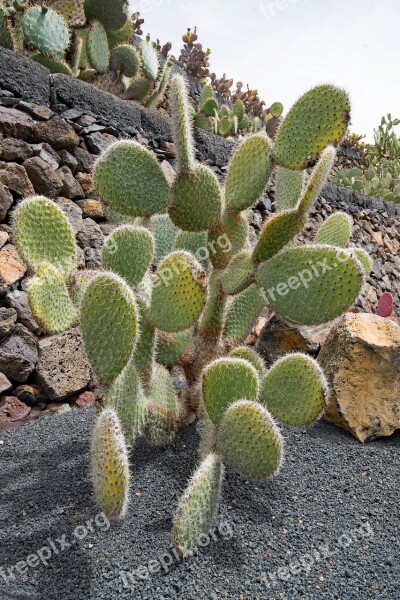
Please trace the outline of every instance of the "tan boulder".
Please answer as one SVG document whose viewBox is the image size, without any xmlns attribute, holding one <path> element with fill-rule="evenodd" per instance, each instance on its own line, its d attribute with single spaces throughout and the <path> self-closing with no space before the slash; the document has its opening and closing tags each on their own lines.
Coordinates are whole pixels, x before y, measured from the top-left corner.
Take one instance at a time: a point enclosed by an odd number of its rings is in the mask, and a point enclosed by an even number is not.
<svg viewBox="0 0 400 600">
<path fill-rule="evenodd" d="M 342 318 L 332 330 L 322 348 L 318 358 L 331 387 L 330 399 L 325 418 L 329 421 L 343 427 L 362 442 L 384 436 L 390 436 L 395 430 L 400 428 L 400 327 L 392 321 L 372 314 L 353 314 L 349 313 Z"/>
</svg>

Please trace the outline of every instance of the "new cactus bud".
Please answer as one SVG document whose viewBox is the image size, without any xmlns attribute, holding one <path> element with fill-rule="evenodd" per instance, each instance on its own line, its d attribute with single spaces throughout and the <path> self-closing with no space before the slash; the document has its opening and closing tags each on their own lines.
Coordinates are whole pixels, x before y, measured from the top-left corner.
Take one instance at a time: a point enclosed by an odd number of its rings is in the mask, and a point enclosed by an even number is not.
<svg viewBox="0 0 400 600">
<path fill-rule="evenodd" d="M 349 243 L 352 232 L 352 220 L 350 216 L 342 212 L 336 212 L 329 217 L 320 227 L 314 239 L 314 244 L 326 244 L 344 248 Z"/>
<path fill-rule="evenodd" d="M 122 519 L 127 511 L 129 499 L 129 470 L 127 449 L 119 420 L 114 410 L 106 409 L 97 418 L 92 436 L 91 453 L 91 470 L 96 500 L 98 504 L 110 519 Z"/>
</svg>

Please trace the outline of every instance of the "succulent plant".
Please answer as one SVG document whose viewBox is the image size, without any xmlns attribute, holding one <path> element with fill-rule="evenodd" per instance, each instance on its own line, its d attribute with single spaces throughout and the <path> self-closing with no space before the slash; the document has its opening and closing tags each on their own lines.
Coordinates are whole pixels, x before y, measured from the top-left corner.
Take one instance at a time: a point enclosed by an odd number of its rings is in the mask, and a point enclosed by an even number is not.
<svg viewBox="0 0 400 600">
<path fill-rule="evenodd" d="M 349 104 L 346 93 L 332 85 L 316 87 L 301 98 L 282 121 L 274 144 L 264 131 L 248 135 L 235 147 L 222 185 L 209 167 L 196 161 L 187 85 L 180 75 L 173 76 L 170 93 L 174 137 L 177 153 L 177 171 L 174 181 L 169 184 L 154 155 L 136 142 L 127 140 L 113 144 L 100 157 L 94 168 L 94 181 L 107 213 L 118 226 L 103 245 L 102 268 L 89 276 L 76 271 L 74 240 L 65 216 L 53 202 L 39 197 L 24 201 L 16 210 L 14 230 L 17 246 L 30 268 L 37 273 L 31 283 L 33 312 L 49 330 L 65 328 L 78 312 L 84 344 L 106 406 L 95 423 L 92 446 L 92 469 L 97 501 L 110 517 L 121 518 L 127 509 L 129 480 L 125 439 L 132 443 L 142 433 L 150 443 L 161 446 L 172 441 L 180 425 L 189 421 L 195 412 L 203 422 L 201 449 L 202 460 L 182 496 L 174 522 L 173 539 L 178 552 L 183 555 L 194 549 L 217 515 L 225 462 L 247 478 L 261 481 L 274 476 L 282 466 L 284 441 L 276 420 L 295 426 L 313 425 L 323 413 L 328 393 L 324 375 L 314 359 L 300 353 L 284 357 L 267 372 L 260 358 L 243 344 L 266 304 L 281 317 L 305 325 L 330 321 L 348 310 L 361 292 L 369 257 L 358 248 L 346 249 L 352 223 L 341 214 L 331 216 L 322 226 L 313 245 L 300 246 L 294 241 L 303 228 L 331 170 L 337 144 L 347 128 Z M 279 195 L 278 212 L 267 222 L 255 247 L 249 245 L 247 211 L 258 201 L 276 167 L 281 169 L 286 182 Z M 177 363 L 185 370 L 188 384 L 183 395 L 176 393 L 169 369 Z M 59 296 L 64 318 L 54 311 L 55 302 L 47 299 L 48 289 Z M 313 170 L 306 186 L 303 171 L 312 164 Z M 116 57 L 119 70 L 124 70 L 124 58 Z M 145 71 L 151 75 L 151 60 Z"/>
<path fill-rule="evenodd" d="M 211 49 L 203 50 L 202 46 L 198 41 L 197 28 L 192 29 L 188 28 L 186 33 L 181 37 L 184 44 L 177 62 L 178 65 L 195 77 L 201 80 L 207 78 L 209 75 L 209 57 L 211 53 Z"/>
</svg>

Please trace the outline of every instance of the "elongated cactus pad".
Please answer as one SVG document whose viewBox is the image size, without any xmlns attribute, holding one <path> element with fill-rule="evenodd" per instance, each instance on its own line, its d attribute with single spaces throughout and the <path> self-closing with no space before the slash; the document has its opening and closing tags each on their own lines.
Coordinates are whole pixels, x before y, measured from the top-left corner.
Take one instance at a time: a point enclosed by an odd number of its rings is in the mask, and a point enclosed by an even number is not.
<svg viewBox="0 0 400 600">
<path fill-rule="evenodd" d="M 222 207 L 222 192 L 216 176 L 209 167 L 203 165 L 199 165 L 188 175 L 180 175 L 175 182 L 172 191 L 173 200 L 169 208 L 169 214 L 171 219 L 177 227 L 187 231 L 204 231 L 210 229 L 216 225 L 220 219 Z"/>
<path fill-rule="evenodd" d="M 214 425 L 218 426 L 224 414 L 230 405 L 235 402 L 242 399 L 251 400 L 256 400 L 258 396 L 260 382 L 258 372 L 246 359 L 224 357 L 226 358 L 216 359 L 207 366 L 203 374 L 202 383 L 202 388 L 204 404 L 208 414 Z"/>
<path fill-rule="evenodd" d="M 326 244 L 344 248 L 349 243 L 352 231 L 352 220 L 350 216 L 342 212 L 336 212 L 329 217 L 321 226 L 317 232 L 314 241 L 317 244 Z"/>
<path fill-rule="evenodd" d="M 111 54 L 110 66 L 112 70 L 118 72 L 127 77 L 130 78 L 135 76 L 139 68 L 140 60 L 138 51 L 131 44 L 121 44 L 114 48 Z"/>
<path fill-rule="evenodd" d="M 358 260 L 361 266 L 366 277 L 369 277 L 372 269 L 372 261 L 369 255 L 363 248 L 349 248 L 348 251 L 349 255 L 353 257 Z"/>
<path fill-rule="evenodd" d="M 263 378 L 261 387 L 260 400 L 275 418 L 286 424 L 300 427 L 314 424 L 322 415 L 325 409 L 328 395 L 328 386 L 323 371 L 316 361 L 304 354 L 297 353 L 283 357 L 277 361 Z"/>
<path fill-rule="evenodd" d="M 221 279 L 222 287 L 227 294 L 232 295 L 239 293 L 250 285 L 255 274 L 255 264 L 253 260 L 251 252 L 248 250 L 243 250 L 234 257 L 222 274 Z"/>
<path fill-rule="evenodd" d="M 41 54 L 34 54 L 31 58 L 36 62 L 47 68 L 51 73 L 60 73 L 72 76 L 72 71 L 68 64 L 64 60 Z"/>
<path fill-rule="evenodd" d="M 257 286 L 253 284 L 234 297 L 232 304 L 227 315 L 224 331 L 226 337 L 240 340 L 244 340 L 250 333 L 258 318 L 266 302 L 263 299 Z"/>
<path fill-rule="evenodd" d="M 155 215 L 152 219 L 152 228 L 155 241 L 155 256 L 156 264 L 160 262 L 175 249 L 177 236 L 178 236 L 179 230 L 172 222 L 168 215 Z"/>
<path fill-rule="evenodd" d="M 292 241 L 295 236 L 302 230 L 302 223 L 297 209 L 289 209 L 272 216 L 266 223 L 261 233 L 253 253 L 255 261 L 260 263 L 268 260 L 278 253 L 279 251 Z"/>
<path fill-rule="evenodd" d="M 128 19 L 129 11 L 129 5 L 128 0 L 85 0 L 84 5 L 85 14 L 88 21 L 99 20 L 103 25 L 107 31 L 112 31 L 119 30 L 125 24 Z"/>
<path fill-rule="evenodd" d="M 236 358 L 240 358 L 249 362 L 256 370 L 261 378 L 265 371 L 265 367 L 262 359 L 255 350 L 248 346 L 239 346 L 233 350 L 229 353 L 229 357 Z"/>
<path fill-rule="evenodd" d="M 164 174 L 155 157 L 151 152 L 136 142 L 132 141 L 120 141 L 110 146 L 96 163 L 93 176 L 97 190 L 105 204 L 120 213 L 130 216 L 150 216 L 165 209 L 170 199 L 170 190 Z"/>
<path fill-rule="evenodd" d="M 143 433 L 147 440 L 157 446 L 164 446 L 173 441 L 178 427 L 180 414 L 180 408 L 176 392 L 170 375 L 166 368 L 156 364 L 151 385 L 148 396 L 148 401 L 145 424 Z"/>
<path fill-rule="evenodd" d="M 203 542 L 202 537 L 207 535 L 214 522 L 217 514 L 221 491 L 224 469 L 220 456 L 216 454 L 209 454 L 203 461 L 195 472 L 190 481 L 180 500 L 174 521 L 173 534 L 173 542 L 175 547 L 182 556 L 189 552 L 193 551 Z"/>
<path fill-rule="evenodd" d="M 139 375 L 133 363 L 129 362 L 121 373 L 107 391 L 105 396 L 105 400 L 107 407 L 114 409 L 118 415 L 123 430 L 128 443 L 133 443 L 137 436 L 141 434 L 144 425 L 147 406 L 147 400 L 143 390 Z"/>
<path fill-rule="evenodd" d="M 133 293 L 127 284 L 119 277 L 110 273 L 100 273 L 90 281 L 84 292 L 81 305 L 81 328 L 86 351 L 93 370 L 100 382 L 111 383 L 115 380 L 125 367 L 131 357 L 135 347 L 138 330 L 138 312 Z"/>
<path fill-rule="evenodd" d="M 173 63 L 172 59 L 168 59 L 165 64 L 156 84 L 154 91 L 146 102 L 146 108 L 153 109 L 157 108 L 159 105 L 161 103 L 170 80 L 171 70 Z"/>
<path fill-rule="evenodd" d="M 34 270 L 43 262 L 49 262 L 56 266 L 65 277 L 69 277 L 76 269 L 76 246 L 74 236 L 69 221 L 61 209 L 52 201 L 44 197 L 39 196 L 25 199 L 19 204 L 14 216 L 14 236 L 17 247 L 21 255 L 29 267 Z"/>
<path fill-rule="evenodd" d="M 275 202 L 279 211 L 295 208 L 304 188 L 305 175 L 305 171 L 301 170 L 293 170 L 282 167 L 277 167 L 276 170 L 275 197 Z"/>
<path fill-rule="evenodd" d="M 328 146 L 323 152 L 319 160 L 312 173 L 309 181 L 299 201 L 298 208 L 299 213 L 304 222 L 306 220 L 310 211 L 319 197 L 333 168 L 336 155 L 336 151 L 334 147 Z"/>
<path fill-rule="evenodd" d="M 153 324 L 162 331 L 173 332 L 182 331 L 189 328 L 195 324 L 204 308 L 207 290 L 205 272 L 200 265 L 189 253 L 182 251 L 176 251 L 165 258 L 159 266 L 152 296 L 151 315 Z"/>
<path fill-rule="evenodd" d="M 177 155 L 178 169 L 181 174 L 187 174 L 194 170 L 195 166 L 195 157 L 192 124 L 190 116 L 190 109 L 187 86 L 185 79 L 180 75 L 174 75 L 171 79 L 171 89 L 170 98 L 174 139 Z"/>
<path fill-rule="evenodd" d="M 29 304 L 33 315 L 38 324 L 48 333 L 56 333 L 64 331 L 71 327 L 75 319 L 76 315 L 74 306 L 69 296 L 65 282 L 62 275 L 58 269 L 50 263 L 41 263 L 37 269 L 37 276 L 32 279 L 29 284 L 28 293 Z"/>
<path fill-rule="evenodd" d="M 157 345 L 156 349 L 157 361 L 162 364 L 168 366 L 172 366 L 179 363 L 181 359 L 193 346 L 193 330 L 186 330 L 188 331 L 179 332 L 174 334 L 170 334 L 163 332 L 158 332 L 157 337 Z"/>
<path fill-rule="evenodd" d="M 154 326 L 151 321 L 150 308 L 146 301 L 142 297 L 138 297 L 137 302 L 139 310 L 140 320 L 140 335 L 136 347 L 134 355 L 135 364 L 143 383 L 147 387 L 150 383 L 153 373 L 154 365 L 155 347 L 156 331 Z"/>
<path fill-rule="evenodd" d="M 249 401 L 239 401 L 231 405 L 222 420 L 218 435 L 218 444 L 224 458 L 238 473 L 247 478 L 254 480 L 266 480 L 277 474 L 281 466 L 283 458 L 283 439 L 279 430 L 268 411 L 258 403 Z"/>
<path fill-rule="evenodd" d="M 347 93 L 343 90 L 329 84 L 315 87 L 302 96 L 293 106 L 283 121 L 277 133 L 275 148 L 275 156 L 276 164 L 283 167 L 296 170 L 304 169 L 314 164 L 320 152 L 329 144 L 337 145 L 345 134 L 350 118 L 350 101 Z"/>
<path fill-rule="evenodd" d="M 283 250 L 259 268 L 257 278 L 259 286 L 266 301 L 274 312 L 289 320 L 306 325 L 318 324 L 328 322 L 344 313 L 354 302 L 361 290 L 364 280 L 361 265 L 344 250 L 328 246 L 312 246 Z"/>
<path fill-rule="evenodd" d="M 91 26 L 87 40 L 87 51 L 91 63 L 98 73 L 105 73 L 108 67 L 110 58 L 108 44 L 107 34 L 101 22 L 97 21 L 94 21 Z"/>
<path fill-rule="evenodd" d="M 147 229 L 130 225 L 124 225 L 114 230 L 107 239 L 102 252 L 102 265 L 105 270 L 111 271 L 119 275 L 132 287 L 137 286 L 145 275 L 152 262 L 154 253 L 154 241 L 152 235 Z"/>
<path fill-rule="evenodd" d="M 31 46 L 36 49 L 41 53 L 46 55 L 64 57 L 65 52 L 69 44 L 70 36 L 68 28 L 62 17 L 52 10 L 43 6 L 35 6 L 28 9 L 24 16 L 22 24 L 25 37 Z"/>
<path fill-rule="evenodd" d="M 159 62 L 157 52 L 152 42 L 145 40 L 142 44 L 140 48 L 142 61 L 142 71 L 144 76 L 151 81 L 156 81 L 158 76 Z"/>
<path fill-rule="evenodd" d="M 91 469 L 95 495 L 98 504 L 110 519 L 120 519 L 124 517 L 128 508 L 129 496 L 129 470 L 127 449 L 118 416 L 113 409 L 106 409 L 99 416 L 96 421 L 92 436 L 91 451 Z"/>
<path fill-rule="evenodd" d="M 243 142 L 239 144 L 231 159 L 228 169 L 225 187 L 225 197 L 228 210 L 236 212 L 239 212 L 250 207 L 257 201 L 267 184 L 270 176 L 271 168 L 271 160 L 270 156 L 271 148 L 271 143 L 268 137 L 265 133 L 259 133 L 246 138 Z"/>
<path fill-rule="evenodd" d="M 0 7 L 0 46 L 7 49 L 11 50 L 15 50 L 15 39 L 13 35 L 12 26 L 6 15 L 4 11 Z"/>
</svg>

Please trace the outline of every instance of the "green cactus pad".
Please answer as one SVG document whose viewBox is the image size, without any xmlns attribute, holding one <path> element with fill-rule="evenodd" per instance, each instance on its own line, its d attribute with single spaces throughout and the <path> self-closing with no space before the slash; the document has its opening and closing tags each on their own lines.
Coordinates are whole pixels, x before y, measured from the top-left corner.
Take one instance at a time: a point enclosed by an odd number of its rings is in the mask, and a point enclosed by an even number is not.
<svg viewBox="0 0 400 600">
<path fill-rule="evenodd" d="M 180 415 L 180 408 L 173 382 L 169 372 L 162 365 L 156 365 L 154 372 L 151 386 L 149 390 L 149 396 L 147 408 L 145 424 L 143 434 L 149 442 L 156 446 L 164 446 L 172 442 L 176 434 L 178 427 Z"/>
<path fill-rule="evenodd" d="M 229 164 L 225 186 L 225 197 L 228 210 L 235 212 L 239 212 L 252 206 L 258 199 L 265 188 L 269 179 L 271 170 L 271 144 L 267 135 L 262 132 L 249 137 L 239 144 L 233 155 Z"/>
<path fill-rule="evenodd" d="M 259 268 L 257 278 L 259 286 L 262 291 L 266 301 L 275 312 L 285 319 L 305 325 L 311 325 L 329 322 L 344 313 L 354 302 L 361 291 L 364 279 L 359 263 L 353 259 L 343 250 L 329 246 L 313 246 L 287 249 L 282 251 Z"/>
<path fill-rule="evenodd" d="M 136 224 L 137 217 L 130 217 L 119 212 L 114 210 L 107 205 L 103 203 L 103 207 L 102 205 L 104 215 L 112 224 L 117 225 Z"/>
<path fill-rule="evenodd" d="M 282 114 L 284 109 L 283 104 L 279 102 L 276 102 L 272 104 L 270 108 L 270 114 L 275 118 L 279 118 Z"/>
<path fill-rule="evenodd" d="M 153 290 L 151 309 L 152 322 L 159 330 L 170 332 L 178 332 L 188 329 L 196 323 L 202 312 L 205 304 L 207 287 L 204 268 L 188 253 L 183 251 L 176 251 L 166 257 L 158 267 L 157 277 Z"/>
<path fill-rule="evenodd" d="M 147 229 L 130 225 L 124 225 L 114 230 L 107 239 L 102 252 L 102 265 L 104 270 L 111 271 L 119 275 L 132 287 L 137 286 L 145 275 L 152 262 L 154 253 L 154 241 L 152 235 Z"/>
<path fill-rule="evenodd" d="M 304 169 L 314 164 L 321 151 L 329 144 L 337 145 L 345 134 L 350 118 L 350 101 L 346 92 L 332 85 L 321 85 L 312 89 L 302 96 L 293 106 L 283 121 L 277 133 L 275 148 L 275 156 L 276 164 L 283 167 L 296 170 Z"/>
<path fill-rule="evenodd" d="M 170 99 L 174 140 L 176 148 L 178 168 L 180 174 L 187 174 L 192 172 L 195 167 L 195 158 L 193 134 L 191 118 L 191 113 L 189 101 L 189 97 L 186 80 L 180 75 L 176 74 L 171 79 L 171 86 Z"/>
<path fill-rule="evenodd" d="M 373 266 L 372 261 L 368 253 L 364 249 L 360 248 L 349 248 L 348 251 L 349 255 L 352 256 L 359 261 L 366 277 L 369 277 Z"/>
<path fill-rule="evenodd" d="M 30 45 L 41 53 L 46 55 L 64 57 L 65 52 L 69 44 L 70 36 L 68 28 L 62 17 L 52 10 L 46 7 L 36 6 L 27 10 L 23 19 L 22 25 L 25 36 Z"/>
<path fill-rule="evenodd" d="M 71 226 L 67 218 L 63 212 L 53 201 L 43 197 L 37 196 L 25 200 L 19 204 L 14 217 L 14 236 L 17 247 L 21 255 L 29 267 L 35 270 L 41 262 L 48 262 L 55 265 L 67 278 L 76 271 L 76 248 L 75 241 Z"/>
<path fill-rule="evenodd" d="M 112 383 L 124 369 L 132 355 L 136 342 L 138 330 L 138 312 L 133 293 L 127 284 L 119 277 L 110 273 L 100 273 L 90 281 L 84 292 L 81 305 L 81 328 L 86 351 L 93 370 L 100 382 Z"/>
<path fill-rule="evenodd" d="M 218 105 L 217 101 L 213 98 L 210 98 L 205 102 L 203 107 L 202 110 L 205 116 L 208 117 L 213 117 L 218 109 Z"/>
<path fill-rule="evenodd" d="M 261 296 L 258 288 L 254 283 L 250 287 L 234 297 L 233 301 L 226 319 L 224 332 L 226 337 L 243 340 L 250 334 L 253 327 L 257 321 L 265 304 L 265 302 Z"/>
<path fill-rule="evenodd" d="M 311 175 L 310 179 L 298 203 L 298 209 L 300 216 L 304 222 L 307 218 L 310 211 L 319 197 L 325 185 L 333 167 L 336 155 L 336 149 L 329 145 L 323 152 Z"/>
<path fill-rule="evenodd" d="M 47 68 L 51 73 L 61 73 L 67 75 L 72 76 L 72 71 L 68 64 L 63 60 L 49 56 L 41 54 L 36 54 L 31 57 L 35 62 Z"/>
<path fill-rule="evenodd" d="M 181 359 L 193 348 L 193 330 L 188 330 L 186 331 L 180 332 L 173 334 L 162 332 L 158 332 L 157 339 L 157 345 L 156 349 L 157 361 L 162 364 L 168 366 L 173 366 L 180 363 Z"/>
<path fill-rule="evenodd" d="M 223 116 L 218 122 L 217 128 L 217 132 L 219 136 L 225 137 L 229 135 L 231 131 L 232 126 L 232 122 L 229 117 L 230 116 Z"/>
<path fill-rule="evenodd" d="M 140 320 L 140 334 L 134 354 L 134 359 L 137 370 L 146 389 L 151 380 L 153 372 L 154 366 L 155 346 L 156 332 L 150 318 L 150 309 L 146 301 L 139 297 L 137 301 L 139 310 Z"/>
<path fill-rule="evenodd" d="M 108 38 L 109 42 L 109 47 L 113 48 L 119 44 L 125 43 L 129 43 L 132 39 L 134 34 L 133 31 L 133 26 L 132 22 L 129 18 L 123 26 L 119 29 L 112 31 L 107 31 Z"/>
<path fill-rule="evenodd" d="M 128 19 L 129 11 L 129 5 L 128 0 L 84 0 L 84 9 L 87 20 L 92 21 L 95 19 L 99 20 L 107 31 L 113 31 L 121 29 Z"/>
<path fill-rule="evenodd" d="M 69 283 L 68 288 L 69 294 L 72 301 L 75 306 L 79 309 L 82 298 L 84 292 L 87 285 L 92 278 L 96 275 L 96 271 L 87 269 L 89 270 L 81 270 L 77 271 Z"/>
<path fill-rule="evenodd" d="M 168 86 L 170 79 L 171 71 L 173 64 L 172 59 L 168 59 L 165 64 L 157 82 L 154 91 L 146 102 L 145 107 L 151 109 L 156 109 L 161 103 L 164 97 L 165 92 Z"/>
<path fill-rule="evenodd" d="M 220 219 L 222 207 L 222 193 L 217 178 L 209 167 L 202 165 L 198 165 L 190 175 L 180 175 L 174 184 L 172 192 L 173 199 L 172 203 L 169 207 L 169 214 L 171 219 L 177 227 L 187 231 L 204 231 L 210 229 L 216 225 Z"/>
<path fill-rule="evenodd" d="M 182 231 L 177 236 L 175 248 L 181 250 L 185 250 L 195 256 L 202 266 L 207 269 L 209 265 L 209 249 L 207 245 L 208 239 L 207 232 L 203 231 L 198 232 Z"/>
<path fill-rule="evenodd" d="M 201 463 L 190 480 L 180 500 L 174 520 L 173 533 L 173 543 L 180 555 L 184 557 L 188 553 L 195 551 L 197 547 L 203 545 L 203 538 L 208 536 L 209 530 L 213 525 L 217 514 L 221 493 L 224 469 L 220 456 L 216 454 L 209 454 Z"/>
<path fill-rule="evenodd" d="M 255 270 L 255 265 L 253 261 L 252 255 L 249 250 L 244 250 L 235 255 L 222 275 L 221 280 L 222 286 L 226 294 L 230 295 L 234 295 L 239 293 L 249 286 L 251 284 Z"/>
<path fill-rule="evenodd" d="M 245 212 L 240 213 L 225 213 L 222 218 L 221 222 L 209 232 L 208 241 L 208 246 L 210 249 L 210 259 L 214 267 L 218 269 L 225 268 L 228 264 L 233 256 L 234 256 L 247 246 L 249 227 L 247 216 Z"/>
<path fill-rule="evenodd" d="M 256 370 L 259 375 L 262 377 L 265 371 L 265 367 L 262 359 L 258 353 L 252 348 L 248 346 L 239 346 L 233 350 L 229 353 L 229 357 L 234 358 L 239 358 L 248 361 Z"/>
<path fill-rule="evenodd" d="M 135 367 L 132 363 L 128 363 L 121 373 L 107 391 L 105 395 L 105 400 L 106 406 L 115 410 L 118 415 L 123 430 L 128 443 L 133 443 L 137 436 L 141 434 L 144 425 L 147 406 L 147 402 L 138 373 Z"/>
<path fill-rule="evenodd" d="M 286 169 L 283 167 L 277 167 L 276 170 L 275 197 L 275 203 L 279 211 L 295 208 L 303 192 L 305 177 L 305 171 L 301 170 L 296 170 Z"/>
<path fill-rule="evenodd" d="M 329 217 L 320 227 L 315 237 L 314 242 L 316 244 L 326 244 L 344 248 L 349 243 L 352 232 L 352 220 L 350 216 L 342 212 L 336 212 Z"/>
<path fill-rule="evenodd" d="M 139 68 L 140 60 L 138 51 L 130 44 L 123 44 L 115 47 L 112 51 L 111 55 L 110 66 L 113 71 L 118 72 L 127 77 L 130 78 L 135 76 Z"/>
<path fill-rule="evenodd" d="M 179 230 L 172 222 L 168 215 L 155 215 L 152 219 L 152 228 L 155 241 L 155 259 L 157 264 L 160 262 L 175 249 L 176 241 L 179 231 Z"/>
<path fill-rule="evenodd" d="M 143 100 L 149 93 L 152 87 L 152 81 L 146 78 L 142 77 L 137 77 L 129 84 L 126 90 L 125 97 L 130 100 L 135 100 L 139 102 Z"/>
<path fill-rule="evenodd" d="M 328 386 L 323 371 L 317 362 L 306 354 L 296 353 L 281 358 L 275 363 L 264 377 L 261 385 L 260 400 L 272 415 L 281 422 L 286 424 L 300 427 L 312 425 L 321 417 L 325 409 L 328 396 Z"/>
<path fill-rule="evenodd" d="M 12 26 L 6 15 L 0 7 L 0 47 L 15 51 L 15 40 L 13 34 Z"/>
<path fill-rule="evenodd" d="M 88 82 L 93 81 L 91 80 L 95 77 L 96 73 L 95 69 L 89 68 L 85 69 L 84 69 L 79 73 L 78 78 L 83 81 Z"/>
<path fill-rule="evenodd" d="M 202 112 L 195 116 L 194 122 L 194 126 L 202 129 L 207 130 L 209 127 L 209 118 L 205 116 Z"/>
<path fill-rule="evenodd" d="M 255 261 L 260 263 L 268 260 L 278 253 L 279 251 L 292 241 L 302 228 L 302 224 L 296 209 L 290 209 L 282 212 L 278 213 L 268 220 L 263 229 L 254 250 L 254 257 Z"/>
<path fill-rule="evenodd" d="M 150 216 L 165 209 L 170 200 L 170 190 L 162 170 L 153 154 L 138 143 L 133 141 L 120 141 L 109 147 L 96 163 L 93 176 L 97 190 L 105 204 L 120 213 L 130 216 Z"/>
<path fill-rule="evenodd" d="M 204 403 L 207 413 L 214 425 L 219 426 L 224 414 L 231 404 L 241 399 L 252 400 L 256 400 L 258 396 L 260 384 L 259 376 L 256 369 L 246 360 L 238 358 L 232 358 L 226 357 L 215 360 L 208 365 L 204 371 L 202 381 L 202 390 Z"/>
<path fill-rule="evenodd" d="M 41 263 L 37 269 L 37 276 L 32 279 L 29 283 L 28 294 L 29 303 L 33 316 L 42 329 L 48 333 L 58 333 L 66 330 L 70 328 L 74 322 L 76 315 L 74 306 L 69 296 L 65 282 L 61 274 L 57 268 L 50 263 Z"/>
<path fill-rule="evenodd" d="M 111 409 L 106 409 L 97 418 L 92 435 L 91 450 L 91 470 L 96 500 L 98 504 L 110 519 L 120 519 L 124 517 L 128 508 L 129 496 L 129 473 L 128 454 L 122 430 L 117 414 Z"/>
<path fill-rule="evenodd" d="M 107 34 L 102 24 L 98 21 L 94 21 L 91 26 L 87 41 L 87 50 L 90 62 L 98 73 L 105 73 L 108 67 L 110 58 L 108 44 Z"/>
<path fill-rule="evenodd" d="M 151 81 L 155 82 L 158 76 L 159 64 L 158 55 L 156 49 L 151 41 L 144 41 L 140 47 L 142 62 L 142 71 L 144 76 Z"/>
<path fill-rule="evenodd" d="M 223 456 L 232 467 L 242 476 L 254 480 L 266 480 L 278 474 L 283 458 L 283 439 L 279 429 L 266 409 L 258 403 L 249 401 L 239 401 L 230 406 L 223 419 L 218 434 L 218 444 Z"/>
</svg>

